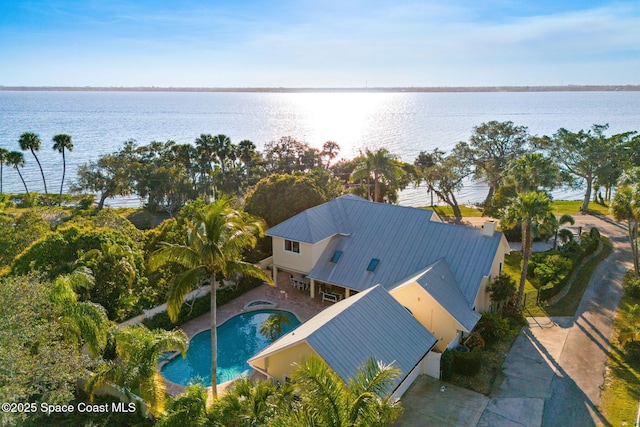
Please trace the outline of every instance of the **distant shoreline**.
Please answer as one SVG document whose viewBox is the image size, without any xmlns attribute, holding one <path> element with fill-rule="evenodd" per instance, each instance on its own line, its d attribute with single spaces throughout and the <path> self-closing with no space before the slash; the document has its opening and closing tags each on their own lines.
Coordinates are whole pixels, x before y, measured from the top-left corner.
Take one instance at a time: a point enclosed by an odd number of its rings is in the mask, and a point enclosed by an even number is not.
<svg viewBox="0 0 640 427">
<path fill-rule="evenodd" d="M 589 91 L 593 92 L 602 91 L 640 91 L 640 85 L 566 85 L 562 86 L 486 86 L 464 87 L 392 87 L 352 88 L 271 88 L 267 87 L 237 88 L 181 87 L 85 87 L 59 86 L 0 86 L 0 91 L 76 91 L 99 92 L 235 92 L 258 93 L 363 93 L 403 93 L 426 92 L 430 93 L 459 92 L 568 92 Z"/>
</svg>

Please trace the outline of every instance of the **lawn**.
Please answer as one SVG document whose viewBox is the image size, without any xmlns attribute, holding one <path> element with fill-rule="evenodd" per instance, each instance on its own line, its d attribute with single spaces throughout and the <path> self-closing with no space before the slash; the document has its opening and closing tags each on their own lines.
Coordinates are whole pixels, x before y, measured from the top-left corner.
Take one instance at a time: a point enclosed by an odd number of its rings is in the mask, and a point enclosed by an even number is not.
<svg viewBox="0 0 640 427">
<path fill-rule="evenodd" d="M 441 217 L 454 217 L 453 210 L 450 206 L 436 206 L 432 207 L 426 206 L 422 209 L 433 210 Z M 460 209 L 463 217 L 482 217 L 482 209 L 479 209 L 462 205 L 461 204 Z"/>
<path fill-rule="evenodd" d="M 553 210 L 554 214 L 558 216 L 565 214 L 574 215 L 580 214 L 580 209 L 582 205 L 582 201 L 577 200 L 575 201 L 561 200 L 557 200 L 552 202 Z M 589 211 L 596 214 L 601 215 L 609 215 L 609 205 L 602 205 L 598 203 L 591 201 L 589 204 Z"/>
<path fill-rule="evenodd" d="M 601 397 L 600 408 L 610 425 L 621 426 L 634 426 L 636 420 L 640 395 L 640 366 L 631 364 L 624 356 L 617 342 L 617 337 L 621 330 L 629 326 L 628 314 L 630 307 L 636 304 L 640 304 L 640 300 L 624 295 L 619 304 L 615 322 L 611 350 L 608 356 L 605 384 Z"/>
<path fill-rule="evenodd" d="M 544 316 L 572 316 L 574 315 L 581 300 L 587 285 L 596 267 L 611 254 L 612 248 L 611 242 L 602 236 L 601 241 L 604 246 L 600 254 L 582 265 L 580 270 L 571 286 L 569 293 L 555 304 L 548 306 L 538 304 L 535 297 L 537 289 L 528 279 L 525 284 L 525 293 L 526 297 L 524 314 L 529 317 Z M 521 270 L 521 252 L 514 251 L 505 256 L 505 262 L 504 273 L 512 277 L 519 285 Z"/>
</svg>

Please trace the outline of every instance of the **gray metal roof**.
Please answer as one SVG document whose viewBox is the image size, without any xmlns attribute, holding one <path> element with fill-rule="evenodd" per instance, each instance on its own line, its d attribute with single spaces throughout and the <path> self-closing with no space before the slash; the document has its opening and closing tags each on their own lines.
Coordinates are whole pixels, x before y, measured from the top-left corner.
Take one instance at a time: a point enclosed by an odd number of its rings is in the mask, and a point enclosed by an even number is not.
<svg viewBox="0 0 640 427">
<path fill-rule="evenodd" d="M 250 359 L 250 361 L 262 358 L 301 342 L 306 341 L 344 381 L 355 375 L 358 369 L 370 356 L 385 364 L 392 364 L 400 369 L 403 374 L 393 383 L 390 393 L 395 388 L 437 342 L 436 338 L 424 327 L 382 287 L 376 286 L 327 308 Z"/>
<path fill-rule="evenodd" d="M 349 225 L 343 234 L 334 234 L 329 244 L 308 276 L 317 280 L 361 291 L 378 284 L 390 289 L 407 278 L 413 276 L 438 260 L 445 259 L 469 307 L 473 304 L 483 277 L 489 274 L 492 263 L 502 238 L 502 233 L 497 232 L 492 236 L 485 236 L 480 229 L 431 221 L 431 211 L 394 205 L 370 202 L 363 199 L 340 198 L 340 206 L 347 220 L 342 222 Z M 380 259 L 379 264 L 373 273 L 366 270 L 372 258 Z M 329 262 L 336 250 L 344 251 L 338 263 Z M 287 238 L 297 239 L 292 232 Z M 330 202 L 322 206 L 331 207 Z"/>
<path fill-rule="evenodd" d="M 453 275 L 444 259 L 440 259 L 426 269 L 426 271 L 415 281 L 419 284 L 439 303 L 465 328 L 467 332 L 471 331 L 481 317 L 480 314 L 472 310 L 467 304 L 465 298 L 460 289 Z"/>
</svg>

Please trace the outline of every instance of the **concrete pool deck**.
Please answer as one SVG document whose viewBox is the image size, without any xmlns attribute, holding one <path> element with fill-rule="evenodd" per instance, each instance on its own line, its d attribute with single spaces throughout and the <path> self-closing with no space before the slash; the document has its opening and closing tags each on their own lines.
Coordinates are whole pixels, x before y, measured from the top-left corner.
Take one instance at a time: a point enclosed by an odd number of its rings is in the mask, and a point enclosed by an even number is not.
<svg viewBox="0 0 640 427">
<path fill-rule="evenodd" d="M 291 311 L 303 323 L 333 303 L 327 302 L 322 302 L 319 296 L 313 299 L 309 298 L 309 291 L 304 291 L 293 287 L 290 283 L 288 275 L 284 272 L 279 272 L 275 287 L 264 284 L 251 290 L 229 302 L 217 308 L 217 325 L 219 326 L 234 316 L 252 310 L 244 308 L 246 304 L 255 300 L 262 300 L 271 301 L 277 305 L 271 309 Z M 197 334 L 211 328 L 210 313 L 207 313 L 179 326 L 190 340 Z M 167 394 L 172 396 L 180 393 L 184 390 L 184 386 L 165 380 Z M 230 381 L 217 385 L 217 391 L 219 395 L 234 382 Z M 261 375 L 254 372 L 257 378 Z"/>
</svg>

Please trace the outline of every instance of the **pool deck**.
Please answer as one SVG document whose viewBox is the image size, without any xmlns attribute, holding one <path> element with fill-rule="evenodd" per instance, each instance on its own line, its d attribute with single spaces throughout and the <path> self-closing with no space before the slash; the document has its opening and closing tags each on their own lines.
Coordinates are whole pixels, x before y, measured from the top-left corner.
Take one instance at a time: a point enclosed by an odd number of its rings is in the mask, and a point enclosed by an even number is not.
<svg viewBox="0 0 640 427">
<path fill-rule="evenodd" d="M 312 300 L 309 296 L 309 291 L 305 291 L 294 288 L 290 283 L 288 275 L 283 272 L 279 272 L 275 287 L 264 284 L 247 292 L 217 309 L 217 326 L 221 325 L 235 315 L 252 310 L 244 308 L 247 303 L 256 300 L 262 300 L 271 301 L 277 305 L 271 309 L 278 309 L 292 312 L 303 323 L 333 303 L 327 302 L 322 302 L 318 296 Z M 209 312 L 180 326 L 189 339 L 201 332 L 210 329 L 211 325 Z M 167 394 L 172 396 L 180 393 L 184 390 L 184 386 L 170 382 L 165 379 L 166 390 Z M 219 395 L 231 385 L 232 381 L 217 385 L 217 391 Z M 253 376 L 259 379 L 262 375 L 254 371 Z"/>
</svg>

